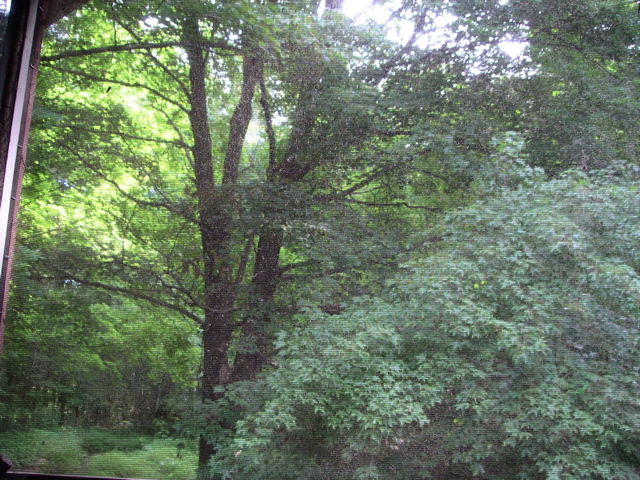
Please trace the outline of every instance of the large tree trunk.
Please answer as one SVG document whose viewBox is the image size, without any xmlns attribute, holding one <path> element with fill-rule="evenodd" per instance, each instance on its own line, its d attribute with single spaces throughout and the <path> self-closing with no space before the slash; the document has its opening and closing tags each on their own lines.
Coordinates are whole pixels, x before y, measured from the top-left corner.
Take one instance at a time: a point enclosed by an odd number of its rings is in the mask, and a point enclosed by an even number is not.
<svg viewBox="0 0 640 480">
<path fill-rule="evenodd" d="M 214 178 L 211 138 L 207 117 L 206 72 L 205 53 L 200 45 L 201 37 L 196 19 L 191 18 L 184 20 L 183 29 L 186 39 L 192 41 L 192 47 L 186 49 L 190 67 L 190 106 L 189 119 L 194 138 L 193 152 L 195 181 L 203 259 L 204 301 L 204 319 L 202 330 L 203 364 L 202 381 L 202 398 L 205 403 L 214 402 L 222 396 L 215 387 L 226 385 L 231 380 L 228 353 L 233 327 L 232 317 L 236 296 L 233 269 L 230 258 L 231 244 L 230 226 L 234 200 L 233 186 L 237 180 L 240 156 L 252 111 L 252 100 L 256 84 L 260 77 L 262 66 L 261 59 L 254 57 L 245 57 L 243 61 L 243 82 L 240 100 L 231 120 L 228 146 L 225 159 L 222 183 L 224 188 L 216 190 Z M 199 461 L 200 475 L 206 478 L 209 461 L 215 453 L 214 443 L 203 435 L 200 439 Z M 211 417 L 210 421 L 222 421 Z"/>
<path fill-rule="evenodd" d="M 222 394 L 216 392 L 216 387 L 225 385 L 231 381 L 253 379 L 267 360 L 263 325 L 270 320 L 269 309 L 254 317 L 245 319 L 243 333 L 246 339 L 255 344 L 253 351 L 237 352 L 233 372 L 229 367 L 228 349 L 233 329 L 232 316 L 236 299 L 235 283 L 232 277 L 233 267 L 230 258 L 230 228 L 235 201 L 235 185 L 237 181 L 241 154 L 252 115 L 252 103 L 255 89 L 263 76 L 263 60 L 261 55 L 250 51 L 243 56 L 243 81 L 239 100 L 230 122 L 229 140 L 225 156 L 221 186 L 216 189 L 214 180 L 210 133 L 207 118 L 207 102 L 205 86 L 206 66 L 201 37 L 196 19 L 191 18 L 184 21 L 185 40 L 191 40 L 194 46 L 186 49 L 190 66 L 191 106 L 189 117 L 194 137 L 193 157 L 203 254 L 205 298 L 205 307 L 202 337 L 203 353 L 202 397 L 205 403 L 218 400 Z M 298 107 L 295 112 L 288 147 L 278 169 L 272 157 L 268 171 L 268 181 L 277 182 L 299 181 L 316 166 L 303 161 L 303 151 L 314 124 L 312 87 L 319 79 L 310 74 L 302 81 Z M 279 272 L 278 266 L 283 237 L 280 225 L 265 225 L 260 235 L 254 263 L 252 282 L 258 303 L 272 305 L 277 285 Z M 215 446 L 203 435 L 200 440 L 199 464 L 201 476 L 207 478 L 208 463 L 215 453 Z M 225 428 L 220 419 L 210 419 Z M 329 9 L 339 8 L 331 2 Z"/>
<path fill-rule="evenodd" d="M 195 183 L 199 214 L 199 223 L 203 260 L 203 277 L 205 292 L 204 304 L 205 308 L 202 329 L 203 362 L 202 369 L 202 398 L 205 403 L 217 400 L 216 385 L 225 384 L 229 379 L 227 352 L 231 334 L 231 311 L 234 301 L 234 294 L 228 273 L 225 251 L 228 247 L 229 235 L 228 229 L 230 221 L 218 199 L 215 198 L 215 188 L 210 134 L 207 113 L 207 99 L 205 82 L 206 74 L 206 65 L 202 48 L 195 46 L 186 49 L 190 67 L 189 77 L 191 90 L 189 119 L 194 139 L 193 154 Z M 199 463 L 201 467 L 206 466 L 214 451 L 213 445 L 209 443 L 205 437 L 201 436 L 200 442 Z M 200 38 L 197 22 L 190 17 L 183 24 L 184 35 L 191 40 Z"/>
</svg>

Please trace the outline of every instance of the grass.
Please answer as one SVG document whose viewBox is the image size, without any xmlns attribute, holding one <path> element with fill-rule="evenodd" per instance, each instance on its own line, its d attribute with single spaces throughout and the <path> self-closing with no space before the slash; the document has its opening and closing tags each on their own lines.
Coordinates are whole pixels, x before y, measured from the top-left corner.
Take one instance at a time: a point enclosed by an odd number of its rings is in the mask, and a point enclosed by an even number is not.
<svg viewBox="0 0 640 480">
<path fill-rule="evenodd" d="M 10 458 L 15 466 L 14 471 L 36 471 L 44 473 L 60 473 L 80 475 L 124 477 L 146 479 L 169 480 L 190 480 L 196 477 L 197 454 L 195 442 L 169 439 L 162 439 L 128 433 L 96 429 L 85 430 L 73 428 L 61 429 L 55 430 L 35 430 L 5 433 L 0 433 L 0 452 Z"/>
<path fill-rule="evenodd" d="M 156 439 L 141 450 L 128 453 L 120 451 L 114 451 L 93 456 L 87 462 L 87 474 L 93 475 L 114 476 L 136 478 L 144 478 L 186 480 L 195 478 L 197 459 L 194 449 L 181 450 L 179 456 L 176 446 L 176 441 L 168 439 Z"/>
<path fill-rule="evenodd" d="M 81 434 L 81 446 L 84 451 L 90 454 L 106 453 L 115 450 L 126 452 L 131 452 L 142 449 L 144 445 L 150 442 L 150 438 L 141 436 L 136 436 L 126 432 L 121 432 L 95 428 Z"/>
<path fill-rule="evenodd" d="M 51 473 L 62 473 L 66 471 L 72 472 L 75 467 L 83 462 L 85 454 L 80 445 L 80 439 L 75 431 L 69 430 L 48 431 L 42 430 L 33 430 L 20 432 L 8 432 L 0 434 L 0 449 L 2 453 L 11 459 L 16 469 L 25 469 L 36 470 Z"/>
</svg>

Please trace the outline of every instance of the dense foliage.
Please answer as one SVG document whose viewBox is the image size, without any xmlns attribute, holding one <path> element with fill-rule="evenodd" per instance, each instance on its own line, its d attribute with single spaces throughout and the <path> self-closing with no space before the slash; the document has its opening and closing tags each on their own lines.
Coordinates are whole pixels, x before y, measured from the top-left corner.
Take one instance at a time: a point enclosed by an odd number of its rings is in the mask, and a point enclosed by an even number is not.
<svg viewBox="0 0 640 480">
<path fill-rule="evenodd" d="M 450 213 L 426 235 L 424 247 L 401 266 L 401 271 L 387 282 L 387 291 L 378 297 L 357 297 L 346 311 L 334 317 L 308 311 L 306 328 L 278 336 L 277 369 L 263 377 L 263 404 L 240 423 L 239 432 L 227 449 L 227 469 L 240 469 L 242 478 L 299 478 L 302 470 L 305 478 L 470 478 L 475 475 L 493 478 L 640 478 L 637 435 L 640 409 L 638 390 L 640 328 L 638 322 L 640 216 L 637 209 L 640 169 L 622 164 L 589 175 L 572 171 L 552 181 L 530 179 L 530 183 Z M 292 467 L 285 475 L 281 471 L 283 464 Z M 249 396 L 241 386 L 236 394 Z"/>
<path fill-rule="evenodd" d="M 639 479 L 638 392 L 639 278 L 638 152 L 637 5 L 627 2 L 556 0 L 375 2 L 370 11 L 386 12 L 387 22 L 346 17 L 342 1 L 141 2 L 96 0 L 50 28 L 45 41 L 22 206 L 20 236 L 0 379 L 0 431 L 28 427 L 130 427 L 199 444 L 199 476 L 221 478 L 364 479 L 537 478 Z M 101 433 L 85 451 L 96 455 L 106 437 Z M 510 44 L 523 50 L 519 55 L 504 52 Z"/>
</svg>

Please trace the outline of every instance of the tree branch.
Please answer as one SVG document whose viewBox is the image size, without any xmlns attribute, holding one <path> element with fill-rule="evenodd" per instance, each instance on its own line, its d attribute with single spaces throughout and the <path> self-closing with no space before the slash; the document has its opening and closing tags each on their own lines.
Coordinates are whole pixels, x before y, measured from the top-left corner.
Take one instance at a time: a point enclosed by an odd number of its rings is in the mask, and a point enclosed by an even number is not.
<svg viewBox="0 0 640 480">
<path fill-rule="evenodd" d="M 101 129 L 100 130 L 101 134 L 115 135 L 124 138 L 152 143 L 167 145 L 172 145 L 181 149 L 190 148 L 190 146 L 181 140 L 167 140 L 159 138 L 146 137 L 123 132 L 120 129 L 112 130 Z M 95 133 L 95 129 L 85 127 L 85 125 L 74 125 L 74 129 L 78 131 L 83 131 L 91 133 Z"/>
<path fill-rule="evenodd" d="M 364 179 L 345 190 L 339 192 L 340 197 L 344 197 L 350 195 L 354 193 L 358 190 L 366 186 L 389 171 L 391 167 L 387 166 L 384 166 L 375 170 L 368 175 Z"/>
<path fill-rule="evenodd" d="M 235 185 L 238 177 L 238 170 L 242 149 L 244 144 L 249 123 L 250 123 L 252 114 L 252 101 L 254 94 L 256 83 L 262 78 L 263 64 L 263 60 L 261 56 L 248 54 L 243 57 L 243 77 L 240 97 L 231 118 L 229 130 L 229 138 L 224 160 L 222 184 L 227 185 Z"/>
<path fill-rule="evenodd" d="M 254 237 L 252 232 L 249 232 L 249 236 L 242 255 L 240 261 L 237 272 L 235 283 L 236 285 L 240 285 L 243 280 L 248 260 L 252 247 L 255 247 Z"/>
<path fill-rule="evenodd" d="M 188 159 L 191 169 L 194 169 L 193 151 L 191 146 L 187 142 L 182 132 L 178 126 L 165 110 L 156 107 L 152 105 L 152 109 L 153 108 L 164 116 L 167 122 L 172 128 L 176 133 L 180 139 L 179 143 L 182 147 L 186 157 Z"/>
<path fill-rule="evenodd" d="M 71 280 L 87 286 L 98 288 L 105 290 L 124 294 L 140 300 L 144 300 L 156 305 L 176 311 L 193 320 L 199 324 L 202 324 L 202 319 L 198 316 L 184 308 L 173 304 L 127 288 L 110 285 L 99 282 L 90 281 L 65 272 L 65 277 L 59 279 L 67 280 Z"/>
<path fill-rule="evenodd" d="M 278 270 L 279 276 L 286 272 L 293 269 L 308 266 L 314 265 L 318 265 L 322 262 L 313 259 L 292 263 L 279 267 Z"/>
<path fill-rule="evenodd" d="M 149 207 L 162 208 L 196 225 L 200 225 L 200 222 L 186 211 L 177 207 L 177 206 L 167 202 L 160 202 L 140 199 L 123 190 L 117 182 L 111 179 L 90 164 L 85 157 L 65 143 L 62 143 L 61 146 L 76 156 L 85 167 L 95 173 L 98 177 L 112 185 L 118 192 L 122 196 L 138 205 Z"/>
<path fill-rule="evenodd" d="M 426 10 L 418 16 L 411 36 L 405 45 L 387 62 L 380 68 L 380 72 L 378 75 L 378 81 L 380 81 L 386 77 L 396 65 L 399 60 L 411 49 L 419 37 L 423 32 L 426 19 Z"/>
<path fill-rule="evenodd" d="M 204 309 L 205 305 L 194 297 L 191 291 L 182 285 L 180 279 L 173 273 L 169 271 L 161 272 L 157 272 L 149 268 L 139 267 L 114 259 L 114 263 L 137 273 L 145 274 L 157 280 L 165 290 L 172 292 L 172 296 L 180 301 L 185 301 L 180 295 L 182 295 L 187 299 L 186 303 L 190 306 Z M 170 284 L 162 277 L 166 274 L 176 284 Z"/>
<path fill-rule="evenodd" d="M 198 288 L 196 284 L 196 278 L 203 276 L 193 261 L 182 262 L 183 265 L 192 266 L 195 274 L 190 288 L 184 286 L 182 280 L 171 267 L 167 267 L 164 271 L 157 272 L 150 268 L 139 267 L 126 262 L 123 255 L 122 259 L 116 256 L 112 256 L 112 262 L 118 266 L 127 269 L 153 277 L 159 281 L 165 289 L 172 292 L 172 296 L 179 301 L 184 302 L 185 300 L 179 295 L 181 294 L 187 299 L 186 304 L 192 307 L 205 308 L 205 306 L 193 296 L 192 292 Z M 176 229 L 176 238 L 172 243 L 172 250 L 167 254 L 163 249 L 159 249 L 149 241 L 147 237 L 140 235 L 133 229 L 127 229 L 128 234 L 132 235 L 135 239 L 147 248 L 164 257 L 167 262 L 174 256 L 174 250 L 180 241 L 180 229 Z M 166 282 L 163 276 L 168 276 L 174 283 L 173 285 Z M 113 213 L 109 212 L 113 218 L 117 221 L 118 217 Z M 133 212 L 131 218 L 128 223 L 130 223 L 133 216 Z"/>
<path fill-rule="evenodd" d="M 175 81 L 182 91 L 186 96 L 186 97 L 190 102 L 190 93 L 189 89 L 185 83 L 179 78 L 163 63 L 153 54 L 150 48 L 145 49 L 145 55 L 156 65 L 163 71 L 173 80 Z M 128 33 L 140 43 L 140 37 L 128 26 L 120 22 L 118 22 Z"/>
<path fill-rule="evenodd" d="M 370 202 L 362 201 L 354 199 L 348 199 L 347 202 L 362 205 L 376 207 L 403 207 L 411 209 L 419 209 L 434 212 L 440 212 L 444 211 L 441 208 L 435 207 L 416 205 L 412 205 L 407 202 L 403 201 L 386 203 Z"/>
<path fill-rule="evenodd" d="M 119 80 L 101 77 L 77 70 L 63 68 L 52 65 L 48 67 L 61 72 L 79 76 L 89 80 L 92 80 L 97 82 L 110 83 L 127 87 L 138 88 L 144 89 L 150 92 L 154 95 L 177 107 L 185 113 L 189 113 L 189 110 L 180 103 L 174 100 L 168 96 L 163 94 L 159 91 L 142 83 L 121 81 Z"/>
<path fill-rule="evenodd" d="M 103 53 L 109 53 L 126 51 L 158 49 L 173 47 L 181 47 L 196 46 L 223 49 L 238 52 L 238 48 L 225 43 L 219 42 L 204 41 L 200 42 L 170 41 L 165 42 L 153 43 L 148 42 L 132 43 L 121 45 L 113 45 L 68 51 L 57 54 L 45 56 L 41 57 L 40 61 L 46 63 L 54 62 L 62 59 L 73 58 Z"/>
<path fill-rule="evenodd" d="M 274 173 L 276 158 L 276 144 L 275 135 L 272 122 L 272 117 L 268 100 L 268 94 L 263 75 L 261 75 L 260 82 L 260 86 L 261 94 L 260 103 L 262 107 L 265 120 L 266 131 L 269 144 L 269 162 L 267 172 L 267 179 L 270 180 Z"/>
<path fill-rule="evenodd" d="M 609 70 L 587 52 L 585 48 L 572 42 L 567 40 L 560 35 L 547 28 L 541 28 L 534 32 L 530 40 L 531 43 L 543 46 L 564 48 L 576 51 L 603 72 L 608 75 L 617 78 L 616 74 Z M 559 44 L 552 44 L 536 38 L 539 34 L 544 34 L 557 41 Z"/>
</svg>

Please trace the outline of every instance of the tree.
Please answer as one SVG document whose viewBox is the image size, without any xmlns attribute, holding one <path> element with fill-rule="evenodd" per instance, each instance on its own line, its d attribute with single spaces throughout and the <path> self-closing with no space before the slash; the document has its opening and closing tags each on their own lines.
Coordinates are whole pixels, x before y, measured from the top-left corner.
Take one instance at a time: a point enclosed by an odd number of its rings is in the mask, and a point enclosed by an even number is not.
<svg viewBox="0 0 640 480">
<path fill-rule="evenodd" d="M 384 225 L 362 207 L 378 203 L 357 199 L 360 191 L 403 174 L 392 171 L 393 164 L 369 165 L 358 150 L 371 151 L 370 136 L 379 126 L 375 85 L 363 81 L 369 67 L 355 64 L 354 53 L 362 49 L 362 38 L 341 26 L 342 18 L 329 10 L 321 22 L 306 4 L 247 3 L 230 5 L 163 4 L 153 11 L 143 3 L 112 4 L 111 8 L 87 7 L 85 13 L 56 26 L 51 33 L 57 51 L 44 56 L 41 103 L 57 120 L 43 130 L 41 148 L 53 156 L 65 151 L 62 159 L 43 166 L 45 170 L 60 170 L 56 180 L 66 195 L 100 193 L 109 207 L 98 212 L 94 228 L 83 230 L 83 262 L 73 248 L 65 248 L 44 260 L 52 277 L 146 301 L 191 318 L 202 327 L 202 390 L 205 403 L 219 401 L 228 382 L 253 379 L 269 358 L 265 326 L 284 311 L 273 302 L 281 276 L 296 269 L 316 276 L 325 271 L 340 274 L 362 264 L 366 251 L 354 258 L 354 246 L 327 253 L 327 240 L 344 237 L 345 218 L 368 226 L 358 233 L 381 236 Z M 266 139 L 247 150 L 247 139 L 258 89 Z M 92 94 L 80 97 L 56 87 L 71 79 Z M 200 461 L 205 466 L 215 449 L 211 440 L 202 436 Z M 116 45 L 104 33 L 110 27 L 107 14 L 115 27 Z M 222 141 L 215 141 L 211 134 L 219 128 L 229 132 Z M 289 126 L 275 125 L 274 112 L 288 120 Z M 284 248 L 293 262 L 281 266 L 280 255 Z M 220 417 L 212 424 L 227 430 L 231 426 Z M 383 142 L 374 142 L 376 149 L 390 148 Z M 113 55 L 123 56 L 123 62 L 112 63 Z M 385 128 L 387 136 L 405 135 Z M 392 200 L 403 197 L 391 188 Z M 381 206 L 405 205 L 394 201 Z M 212 105 L 220 111 L 210 114 Z"/>
<path fill-rule="evenodd" d="M 200 461 L 204 475 L 210 457 L 233 459 L 228 450 L 253 434 L 244 415 L 264 408 L 286 369 L 273 373 L 277 331 L 304 340 L 323 313 L 339 314 L 353 296 L 380 298 L 403 256 L 423 242 L 412 233 L 434 223 L 439 214 L 496 190 L 517 185 L 529 171 L 513 167 L 511 154 L 554 175 L 574 164 L 589 170 L 620 158 L 635 159 L 636 90 L 633 76 L 635 16 L 628 6 L 592 1 L 582 16 L 577 2 L 404 2 L 391 14 L 391 22 L 408 22 L 414 31 L 404 44 L 387 40 L 383 28 L 373 22 L 359 27 L 336 12 L 342 2 L 325 2 L 326 13 L 318 19 L 316 2 L 162 2 L 152 6 L 138 1 L 95 4 L 51 28 L 40 83 L 41 116 L 34 141 L 31 171 L 58 209 L 74 197 L 84 202 L 73 214 L 57 215 L 57 224 L 31 225 L 38 235 L 23 236 L 23 245 L 34 252 L 40 282 L 70 282 L 81 291 L 98 288 L 113 306 L 146 303 L 193 321 L 201 331 L 203 356 L 201 384 L 209 432 L 202 435 Z M 366 475 L 362 445 L 375 445 L 379 419 L 343 451 L 357 459 L 343 467 Z M 304 431 L 317 430 L 308 451 L 317 453 L 337 430 L 320 412 L 308 416 Z M 530 60 L 512 61 L 499 48 L 501 40 L 527 40 Z M 443 35 L 438 15 L 446 11 L 455 14 L 447 40 L 420 47 L 420 35 Z M 403 417 L 394 409 L 385 434 L 425 417 L 417 408 Z M 410 371 L 377 386 L 382 396 L 395 380 L 409 389 Z M 302 402 L 301 410 L 284 419 L 293 423 L 315 409 Z M 451 323 L 474 319 L 475 311 L 461 309 Z M 446 336 L 431 346 L 443 352 L 451 347 Z M 362 402 L 344 389 L 345 405 Z M 370 371 L 363 367 L 362 385 L 370 385 Z M 560 66 L 554 59 L 559 53 L 571 60 Z M 474 228 L 463 222 L 454 237 Z M 242 392 L 248 385 L 256 395 L 251 401 Z M 458 381 L 468 380 L 461 360 Z M 585 104 L 599 106 L 586 117 Z M 363 314 L 369 324 L 377 321 L 375 315 Z M 264 387 L 267 401 L 256 392 Z"/>
<path fill-rule="evenodd" d="M 1 414 L 3 429 L 38 427 L 57 425 L 117 427 L 126 424 L 146 430 L 174 421 L 181 412 L 171 404 L 177 398 L 189 398 L 196 387 L 199 350 L 197 325 L 176 312 L 112 292 L 84 288 L 79 282 L 54 276 L 50 269 L 45 268 L 47 257 L 61 268 L 69 268 L 70 261 L 87 266 L 94 252 L 84 245 L 83 233 L 92 237 L 97 244 L 105 240 L 97 236 L 100 218 L 98 205 L 105 197 L 84 201 L 84 209 L 96 216 L 91 220 L 78 209 L 78 195 L 62 195 L 43 178 L 32 171 L 24 186 L 26 193 L 22 216 L 21 241 L 23 245 L 17 252 L 10 308 L 11 330 L 7 351 L 3 358 L 0 397 L 4 407 Z M 42 208 L 49 203 L 56 203 L 56 209 Z M 71 229 L 63 220 L 71 220 L 68 215 L 73 217 Z"/>
<path fill-rule="evenodd" d="M 636 160 L 638 145 L 633 131 L 638 105 L 638 93 L 635 83 L 638 54 L 635 44 L 638 36 L 637 7 L 630 2 L 536 1 L 483 2 L 464 0 L 451 4 L 469 47 L 468 55 L 495 55 L 493 61 L 483 63 L 490 68 L 479 73 L 461 93 L 462 98 L 473 95 L 462 104 L 467 108 L 479 110 L 486 127 L 502 130 L 508 125 L 525 136 L 530 161 L 553 175 L 568 168 L 600 168 L 617 159 Z M 528 45 L 521 63 L 510 68 L 511 75 L 504 76 L 500 72 L 505 60 L 503 54 L 501 61 L 498 47 L 504 40 L 522 42 Z"/>
</svg>

